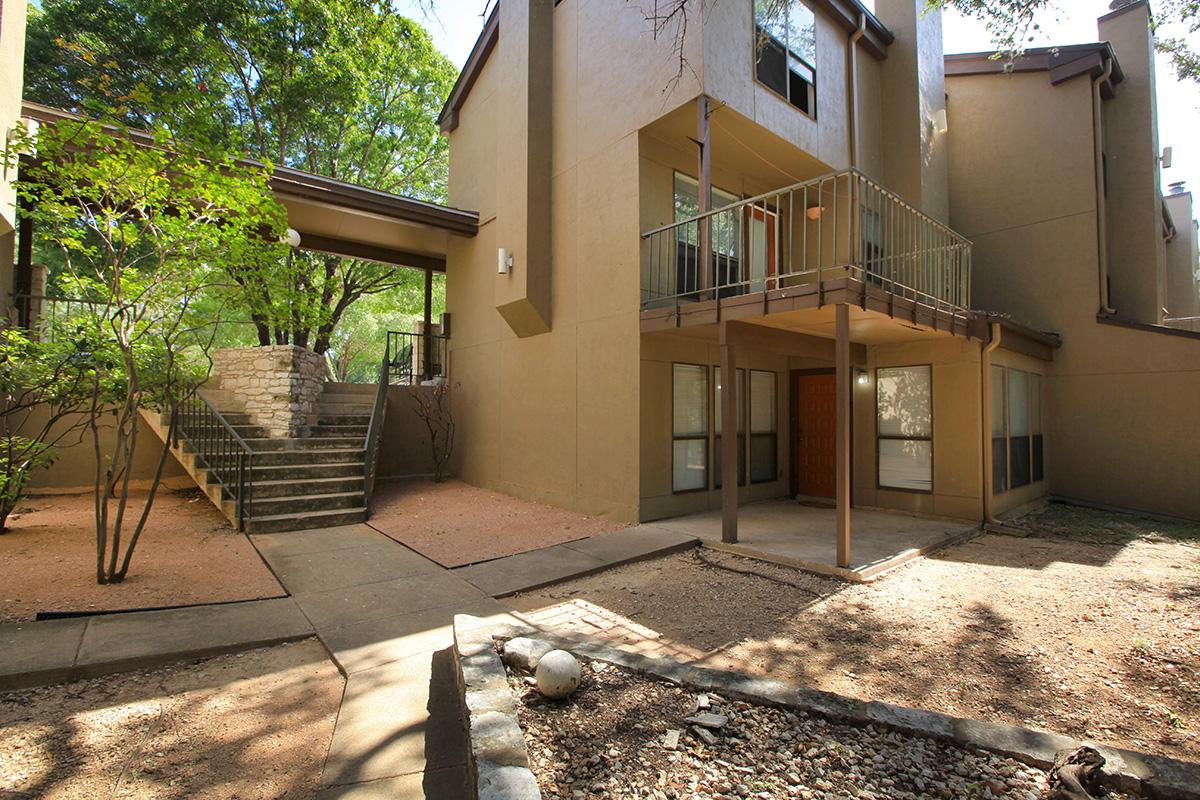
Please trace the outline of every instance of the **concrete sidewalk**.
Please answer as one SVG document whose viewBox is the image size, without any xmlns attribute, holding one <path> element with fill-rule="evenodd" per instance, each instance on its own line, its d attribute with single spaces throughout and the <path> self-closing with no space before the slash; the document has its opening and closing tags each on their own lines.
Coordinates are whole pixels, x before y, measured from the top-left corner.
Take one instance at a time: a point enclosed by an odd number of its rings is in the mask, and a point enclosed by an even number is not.
<svg viewBox="0 0 1200 800">
<path fill-rule="evenodd" d="M 251 536 L 253 541 L 348 678 L 323 775 L 319 800 L 397 797 L 458 798 L 466 796 L 468 784 L 466 740 L 459 707 L 451 651 L 453 614 L 464 612 L 487 617 L 504 609 L 478 588 L 365 524 L 330 529 Z"/>
<path fill-rule="evenodd" d="M 291 597 L 155 611 L 134 612 L 48 621 L 0 624 L 0 691 L 32 687 L 157 666 L 168 663 L 247 650 L 311 637 L 314 630 Z"/>
<path fill-rule="evenodd" d="M 454 573 L 477 587 L 489 596 L 498 598 L 538 588 L 635 561 L 656 557 L 697 546 L 701 541 L 695 536 L 652 523 L 640 525 L 620 531 L 543 548 L 455 569 Z"/>
</svg>

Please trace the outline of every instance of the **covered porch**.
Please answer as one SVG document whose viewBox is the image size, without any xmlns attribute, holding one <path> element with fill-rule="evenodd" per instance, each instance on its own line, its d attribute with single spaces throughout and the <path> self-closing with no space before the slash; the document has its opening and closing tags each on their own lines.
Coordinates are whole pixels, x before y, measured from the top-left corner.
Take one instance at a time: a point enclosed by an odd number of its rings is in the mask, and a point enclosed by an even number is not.
<svg viewBox="0 0 1200 800">
<path fill-rule="evenodd" d="M 870 581 L 916 557 L 962 540 L 978 532 L 978 526 L 965 521 L 919 516 L 893 511 L 856 508 L 854 512 L 854 545 L 844 566 L 838 563 L 838 547 L 831 533 L 835 528 L 837 513 L 835 507 L 782 498 L 752 503 L 739 508 L 737 541 L 723 542 L 723 520 L 721 511 L 702 512 L 653 523 L 656 527 L 699 538 L 707 546 L 858 582 Z"/>
</svg>

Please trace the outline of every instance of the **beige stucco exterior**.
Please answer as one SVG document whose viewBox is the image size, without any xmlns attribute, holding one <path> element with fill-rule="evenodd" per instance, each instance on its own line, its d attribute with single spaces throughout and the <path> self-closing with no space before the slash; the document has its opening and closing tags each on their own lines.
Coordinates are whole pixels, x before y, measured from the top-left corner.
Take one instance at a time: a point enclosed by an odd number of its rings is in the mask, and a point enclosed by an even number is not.
<svg viewBox="0 0 1200 800">
<path fill-rule="evenodd" d="M 6 0 L 0 7 L 0 148 L 6 148 L 7 132 L 19 123 L 23 82 L 24 41 L 27 6 L 25 0 Z M 10 165 L 0 173 L 0 287 L 6 287 L 0 294 L 0 315 L 7 317 L 10 301 L 9 288 L 13 281 L 12 266 L 15 260 L 16 236 L 15 228 L 17 223 L 13 183 L 15 179 L 15 167 Z"/>
<path fill-rule="evenodd" d="M 1170 214 L 1175 233 L 1166 242 L 1165 265 L 1164 308 L 1165 318 L 1170 319 L 1166 324 L 1186 330 L 1200 331 L 1200 282 L 1197 275 L 1200 268 L 1199 239 L 1192 192 L 1181 191 L 1165 196 L 1164 201 Z"/>
<path fill-rule="evenodd" d="M 1085 73 L 1053 86 L 1047 72 L 949 76 L 951 224 L 974 242 L 973 306 L 1006 313 L 1025 325 L 1060 334 L 1064 344 L 1045 368 L 1047 475 L 1050 494 L 1091 503 L 1200 519 L 1200 461 L 1193 453 L 1200 434 L 1194 399 L 1200 392 L 1200 339 L 1177 335 L 1152 326 L 1138 328 L 1101 320 L 1091 78 Z M 1145 185 L 1145 190 L 1116 191 L 1111 183 L 1107 201 L 1110 246 L 1127 234 L 1116 220 L 1154 220 L 1153 235 L 1133 234 L 1111 250 L 1112 302 L 1120 318 L 1146 323 L 1127 311 L 1145 306 L 1147 297 L 1128 293 L 1116 273 L 1122 272 L 1157 302 L 1162 284 L 1162 243 L 1157 171 L 1146 124 L 1139 140 L 1124 141 L 1111 119 L 1105 128 L 1109 163 L 1139 164 L 1129 177 Z M 1130 84 L 1142 79 L 1127 65 L 1119 41 L 1113 41 L 1127 75 L 1115 94 L 1146 92 Z M 1143 12 L 1134 7 L 1123 21 L 1138 20 Z M 1141 37 L 1129 35 L 1135 50 L 1146 46 Z M 1103 101 L 1102 114 L 1108 115 L 1114 101 Z"/>
</svg>

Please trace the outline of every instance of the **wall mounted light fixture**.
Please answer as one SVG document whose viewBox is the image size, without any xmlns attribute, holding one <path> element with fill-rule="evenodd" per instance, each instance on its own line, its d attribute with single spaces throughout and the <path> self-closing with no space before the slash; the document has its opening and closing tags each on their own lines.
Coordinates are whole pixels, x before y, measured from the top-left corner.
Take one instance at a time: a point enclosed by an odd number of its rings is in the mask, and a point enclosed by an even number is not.
<svg viewBox="0 0 1200 800">
<path fill-rule="evenodd" d="M 824 210 L 823 206 L 818 205 L 818 206 L 811 207 L 806 209 L 806 215 L 809 220 L 814 221 L 819 220 L 822 215 Z"/>
<path fill-rule="evenodd" d="M 860 369 L 856 369 L 856 381 L 859 386 L 868 386 L 870 382 L 869 374 L 866 370 Z"/>
<path fill-rule="evenodd" d="M 513 265 L 513 256 L 503 247 L 498 249 L 498 274 L 505 275 L 509 274 Z"/>
<path fill-rule="evenodd" d="M 939 134 L 946 134 L 948 131 L 948 122 L 947 111 L 943 108 L 935 113 L 931 121 L 932 126 L 935 132 Z"/>
</svg>

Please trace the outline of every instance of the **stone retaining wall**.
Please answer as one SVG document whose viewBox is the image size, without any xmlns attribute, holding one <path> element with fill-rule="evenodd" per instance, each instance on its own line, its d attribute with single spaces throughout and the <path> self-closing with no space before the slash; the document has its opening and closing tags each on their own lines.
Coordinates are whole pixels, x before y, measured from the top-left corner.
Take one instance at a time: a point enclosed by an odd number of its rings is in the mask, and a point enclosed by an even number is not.
<svg viewBox="0 0 1200 800">
<path fill-rule="evenodd" d="M 263 426 L 271 438 L 287 438 L 307 435 L 311 415 L 315 413 L 317 400 L 321 393 L 327 369 L 324 358 L 309 350 L 291 345 L 220 349 L 214 354 L 213 373 L 219 389 L 229 392 L 236 397 L 255 425 Z"/>
</svg>

